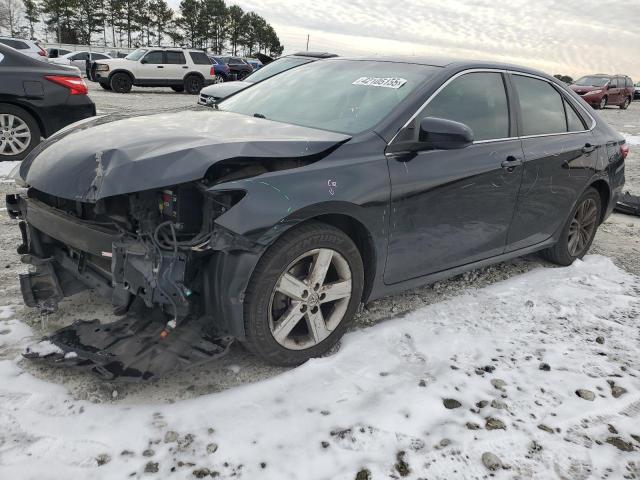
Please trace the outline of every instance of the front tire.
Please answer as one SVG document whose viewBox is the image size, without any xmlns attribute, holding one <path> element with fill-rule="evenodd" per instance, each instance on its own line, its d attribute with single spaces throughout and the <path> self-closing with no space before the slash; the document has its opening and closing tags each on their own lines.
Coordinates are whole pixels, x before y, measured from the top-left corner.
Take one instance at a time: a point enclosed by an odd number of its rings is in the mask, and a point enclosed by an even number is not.
<svg viewBox="0 0 640 480">
<path fill-rule="evenodd" d="M 600 221 L 602 204 L 599 192 L 590 186 L 581 196 L 564 226 L 559 240 L 554 246 L 542 252 L 543 256 L 548 260 L 559 265 L 566 266 L 570 265 L 577 259 L 581 259 L 588 251 L 594 239 Z"/>
<path fill-rule="evenodd" d="M 599 109 L 603 109 L 607 106 L 608 102 L 608 98 L 607 97 L 603 97 L 600 102 L 598 106 Z"/>
<path fill-rule="evenodd" d="M 620 105 L 620 109 L 625 110 L 628 108 L 631 102 L 631 100 L 629 97 L 625 97 L 624 103 Z"/>
<path fill-rule="evenodd" d="M 114 92 L 119 93 L 129 93 L 131 90 L 133 84 L 133 80 L 128 74 L 124 73 L 116 73 L 111 77 L 110 84 L 111 88 Z"/>
<path fill-rule="evenodd" d="M 203 87 L 204 83 L 202 78 L 196 75 L 189 75 L 184 81 L 184 88 L 187 93 L 193 95 L 197 95 Z"/>
<path fill-rule="evenodd" d="M 40 142 L 41 136 L 41 132 L 38 124 L 34 117 L 24 110 L 13 105 L 0 103 L 0 161 L 7 160 L 14 161 L 21 160 L 26 157 L 31 150 Z"/>
<path fill-rule="evenodd" d="M 298 365 L 311 358 L 321 356 L 333 347 L 351 324 L 362 297 L 364 274 L 361 256 L 355 244 L 344 232 L 328 224 L 313 222 L 297 227 L 275 242 L 265 253 L 254 270 L 245 296 L 244 307 L 245 345 L 248 350 L 269 363 L 284 366 Z"/>
</svg>

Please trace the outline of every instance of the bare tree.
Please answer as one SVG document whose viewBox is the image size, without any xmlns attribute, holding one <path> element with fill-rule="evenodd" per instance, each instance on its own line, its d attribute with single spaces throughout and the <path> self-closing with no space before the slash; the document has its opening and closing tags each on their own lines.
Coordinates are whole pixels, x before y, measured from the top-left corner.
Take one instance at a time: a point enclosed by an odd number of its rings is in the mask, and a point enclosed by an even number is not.
<svg viewBox="0 0 640 480">
<path fill-rule="evenodd" d="M 23 13 L 23 3 L 19 0 L 0 0 L 0 29 L 7 31 L 10 36 L 22 36 L 21 28 Z"/>
</svg>

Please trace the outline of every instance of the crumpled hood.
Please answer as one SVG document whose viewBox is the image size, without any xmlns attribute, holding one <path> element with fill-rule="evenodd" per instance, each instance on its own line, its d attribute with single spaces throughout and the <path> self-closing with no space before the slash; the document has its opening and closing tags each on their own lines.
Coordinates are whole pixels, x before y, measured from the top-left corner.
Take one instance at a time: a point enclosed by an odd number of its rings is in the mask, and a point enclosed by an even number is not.
<svg viewBox="0 0 640 480">
<path fill-rule="evenodd" d="M 215 110 L 206 110 L 142 116 L 116 120 L 105 116 L 82 122 L 55 135 L 35 149 L 21 165 L 19 175 L 25 183 L 36 189 L 61 198 L 90 202 L 116 195 L 141 191 L 198 180 L 204 177 L 209 167 L 220 161 L 236 158 L 296 158 L 319 154 L 349 139 L 346 135 Z"/>
</svg>

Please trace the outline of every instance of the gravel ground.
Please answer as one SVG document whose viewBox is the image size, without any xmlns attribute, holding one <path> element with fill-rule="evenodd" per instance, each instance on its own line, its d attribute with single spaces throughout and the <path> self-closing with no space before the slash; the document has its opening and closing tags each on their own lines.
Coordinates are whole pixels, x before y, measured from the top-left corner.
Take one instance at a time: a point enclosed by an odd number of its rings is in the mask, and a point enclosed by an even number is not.
<svg viewBox="0 0 640 480">
<path fill-rule="evenodd" d="M 113 385 L 96 379 L 86 373 L 73 370 L 49 368 L 22 361 L 24 369 L 40 378 L 64 385 L 76 399 L 85 399 L 99 403 L 114 402 L 135 404 L 153 402 L 170 403 L 228 389 L 237 386 L 271 377 L 281 373 L 283 369 L 266 366 L 243 350 L 240 346 L 235 346 L 227 356 L 208 365 L 190 369 L 144 385 Z M 110 305 L 92 293 L 84 293 L 63 302 L 57 313 L 44 317 L 34 310 L 23 307 L 16 275 L 26 268 L 18 262 L 15 247 L 20 242 L 16 224 L 4 215 L 0 215 L 0 297 L 4 298 L 4 305 L 15 305 L 16 315 L 37 331 L 45 334 L 79 319 L 90 320 L 95 318 L 105 321 L 115 320 L 111 313 Z M 535 254 L 508 262 L 463 274 L 452 279 L 373 302 L 359 314 L 355 328 L 360 328 L 411 312 L 417 309 L 517 275 L 540 266 L 552 267 Z M 135 88 L 127 96 L 104 91 L 98 86 L 92 83 L 90 93 L 100 113 L 126 112 L 138 114 L 159 112 L 195 106 L 196 97 L 160 88 L 147 89 Z M 640 218 L 614 214 L 599 230 L 591 252 L 609 256 L 619 266 L 631 273 L 640 274 Z M 618 130 L 629 135 L 640 135 L 640 102 L 635 102 L 626 112 L 615 108 L 606 109 L 602 114 L 607 121 Z M 627 161 L 627 185 L 630 191 L 640 192 L 640 147 L 633 147 Z M 0 359 L 13 357 L 18 353 L 10 348 L 0 349 Z M 0 193 L 11 191 L 14 185 L 0 182 Z"/>
</svg>

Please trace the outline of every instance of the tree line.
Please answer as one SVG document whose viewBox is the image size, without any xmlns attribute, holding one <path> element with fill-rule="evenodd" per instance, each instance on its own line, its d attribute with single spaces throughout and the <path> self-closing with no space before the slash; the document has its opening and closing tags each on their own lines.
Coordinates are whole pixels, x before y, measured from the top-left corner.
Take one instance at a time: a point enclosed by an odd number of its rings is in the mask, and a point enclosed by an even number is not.
<svg viewBox="0 0 640 480">
<path fill-rule="evenodd" d="M 164 0 L 0 0 L 0 31 L 11 36 L 25 38 L 35 38 L 37 32 L 44 34 L 46 41 L 71 44 L 97 44 L 115 47 L 162 46 L 167 44 L 209 49 L 216 54 L 228 52 L 234 55 L 241 54 L 249 56 L 259 52 L 278 57 L 284 49 L 273 27 L 262 17 L 254 12 L 246 12 L 237 5 L 227 5 L 224 0 L 182 0 L 176 13 Z"/>
</svg>

